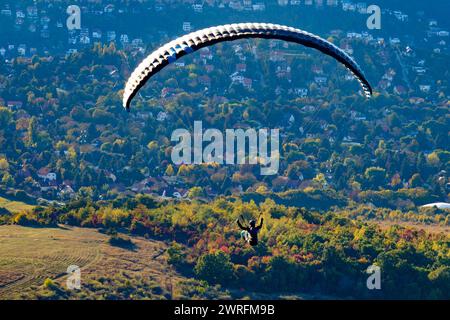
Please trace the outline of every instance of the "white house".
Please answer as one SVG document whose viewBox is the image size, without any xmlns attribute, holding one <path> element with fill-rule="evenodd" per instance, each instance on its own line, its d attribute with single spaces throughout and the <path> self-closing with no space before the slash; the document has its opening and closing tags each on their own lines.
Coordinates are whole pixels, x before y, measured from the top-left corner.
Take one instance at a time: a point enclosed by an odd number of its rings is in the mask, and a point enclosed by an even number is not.
<svg viewBox="0 0 450 320">
<path fill-rule="evenodd" d="M 165 112 L 161 111 L 157 114 L 157 121 L 162 122 L 166 120 L 168 116 L 169 115 Z"/>
<path fill-rule="evenodd" d="M 57 177 L 56 173 L 52 172 L 51 173 L 49 168 L 41 168 L 38 172 L 37 174 L 39 178 L 43 179 L 45 181 L 54 181 L 58 178 Z"/>
</svg>

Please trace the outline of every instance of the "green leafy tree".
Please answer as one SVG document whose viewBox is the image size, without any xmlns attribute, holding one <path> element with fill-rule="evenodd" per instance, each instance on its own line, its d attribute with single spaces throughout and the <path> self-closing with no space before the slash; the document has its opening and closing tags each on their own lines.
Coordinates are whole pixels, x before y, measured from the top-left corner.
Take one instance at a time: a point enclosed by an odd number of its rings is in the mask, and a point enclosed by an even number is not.
<svg viewBox="0 0 450 320">
<path fill-rule="evenodd" d="M 0 106 L 0 128 L 4 128 L 9 124 L 12 119 L 13 114 L 10 110 L 5 107 Z"/>
<path fill-rule="evenodd" d="M 0 171 L 7 171 L 9 168 L 9 164 L 7 160 L 8 159 L 2 158 L 0 158 Z"/>
<path fill-rule="evenodd" d="M 26 136 L 27 138 L 27 145 L 31 147 L 32 147 L 36 146 L 38 135 L 39 134 L 38 129 L 38 121 L 36 117 L 32 117 L 29 122 Z"/>
<path fill-rule="evenodd" d="M 229 255 L 221 251 L 216 252 L 203 255 L 199 258 L 195 267 L 194 270 L 197 276 L 202 279 L 212 284 L 227 284 L 233 277 L 233 265 L 231 264 Z"/>
<path fill-rule="evenodd" d="M 423 181 L 420 175 L 420 174 L 417 173 L 413 175 L 409 181 L 409 183 L 410 187 L 414 188 L 421 187 L 423 185 Z"/>
<path fill-rule="evenodd" d="M 365 170 L 364 177 L 369 187 L 376 188 L 377 188 L 385 184 L 386 180 L 386 170 L 382 168 L 378 167 L 370 167 Z"/>
<path fill-rule="evenodd" d="M 189 198 L 193 199 L 198 198 L 206 196 L 205 195 L 203 188 L 197 186 L 190 189 L 188 194 Z"/>
</svg>

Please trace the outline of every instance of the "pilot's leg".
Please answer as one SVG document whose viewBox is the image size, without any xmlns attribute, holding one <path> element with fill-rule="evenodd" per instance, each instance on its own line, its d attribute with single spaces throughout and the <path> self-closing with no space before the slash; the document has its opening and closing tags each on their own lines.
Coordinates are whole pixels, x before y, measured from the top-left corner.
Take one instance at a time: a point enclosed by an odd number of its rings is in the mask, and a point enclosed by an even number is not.
<svg viewBox="0 0 450 320">
<path fill-rule="evenodd" d="M 241 238 L 245 238 L 243 239 L 247 242 L 249 242 L 250 238 L 250 236 L 248 232 L 249 231 L 243 230 L 241 232 Z"/>
</svg>

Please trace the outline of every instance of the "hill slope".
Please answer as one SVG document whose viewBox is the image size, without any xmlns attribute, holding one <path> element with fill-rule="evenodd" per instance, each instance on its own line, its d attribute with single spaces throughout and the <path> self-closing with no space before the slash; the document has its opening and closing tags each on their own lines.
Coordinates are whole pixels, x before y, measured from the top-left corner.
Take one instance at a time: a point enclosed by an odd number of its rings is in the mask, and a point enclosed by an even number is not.
<svg viewBox="0 0 450 320">
<path fill-rule="evenodd" d="M 23 202 L 19 201 L 10 200 L 0 196 L 0 208 L 3 208 L 8 210 L 8 211 L 16 213 L 25 211 L 29 211 L 34 208 L 34 206 Z"/>
<path fill-rule="evenodd" d="M 166 244 L 159 241 L 146 240 L 141 238 L 133 238 L 133 248 L 129 249 L 111 246 L 108 242 L 108 236 L 92 229 L 67 227 L 61 228 L 30 228 L 15 226 L 0 226 L 0 299 L 7 299 L 24 297 L 51 298 L 56 298 L 55 293 L 41 288 L 46 278 L 52 278 L 58 288 L 59 294 L 69 298 L 77 298 L 83 296 L 93 298 L 101 298 L 110 296 L 127 297 L 127 293 L 126 286 L 134 282 L 139 283 L 135 290 L 142 288 L 142 297 L 159 298 L 170 298 L 173 293 L 173 288 L 182 278 L 171 270 L 167 263 L 164 255 Z M 66 270 L 69 265 L 78 265 L 81 269 L 81 276 L 83 288 L 80 292 L 68 292 L 65 288 Z"/>
</svg>

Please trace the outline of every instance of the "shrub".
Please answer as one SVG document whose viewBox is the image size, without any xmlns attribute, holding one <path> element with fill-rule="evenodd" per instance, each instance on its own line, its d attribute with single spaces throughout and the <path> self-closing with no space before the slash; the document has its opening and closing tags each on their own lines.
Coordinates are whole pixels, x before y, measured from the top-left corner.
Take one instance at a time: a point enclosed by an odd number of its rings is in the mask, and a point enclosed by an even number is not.
<svg viewBox="0 0 450 320">
<path fill-rule="evenodd" d="M 16 215 L 13 220 L 14 224 L 20 225 L 23 226 L 30 226 L 37 225 L 37 221 L 27 215 L 28 214 L 23 212 Z"/>
<path fill-rule="evenodd" d="M 52 279 L 48 278 L 46 278 L 43 285 L 45 289 L 53 290 L 57 288 L 57 286 Z"/>
<path fill-rule="evenodd" d="M 176 266 L 181 266 L 186 263 L 186 255 L 181 245 L 175 242 L 173 242 L 171 246 L 167 251 L 169 257 L 168 259 L 168 263 L 173 265 Z"/>
<path fill-rule="evenodd" d="M 200 279 L 204 280 L 212 284 L 224 284 L 232 280 L 233 274 L 233 266 L 230 260 L 229 255 L 221 251 L 217 251 L 217 252 L 201 256 L 198 260 L 194 270 L 197 275 Z"/>
<path fill-rule="evenodd" d="M 109 244 L 113 246 L 122 247 L 127 247 L 125 248 L 133 247 L 134 245 L 134 244 L 130 238 L 126 238 L 119 235 L 112 235 L 109 240 Z"/>
</svg>

